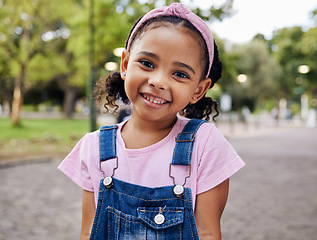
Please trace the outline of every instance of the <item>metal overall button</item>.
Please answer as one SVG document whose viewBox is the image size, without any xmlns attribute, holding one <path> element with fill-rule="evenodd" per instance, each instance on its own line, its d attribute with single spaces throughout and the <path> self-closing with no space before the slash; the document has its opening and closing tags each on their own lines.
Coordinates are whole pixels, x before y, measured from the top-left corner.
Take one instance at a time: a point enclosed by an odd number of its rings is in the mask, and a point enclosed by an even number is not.
<svg viewBox="0 0 317 240">
<path fill-rule="evenodd" d="M 163 224 L 165 222 L 165 218 L 163 214 L 159 213 L 155 216 L 154 221 L 155 223 L 159 225 Z"/>
<path fill-rule="evenodd" d="M 154 221 L 156 224 L 160 225 L 164 223 L 165 221 L 165 217 L 162 213 L 164 210 L 166 206 L 162 209 L 160 206 L 159 211 L 159 213 L 155 216 Z"/>
<path fill-rule="evenodd" d="M 181 197 L 184 193 L 184 187 L 181 185 L 176 185 L 173 189 L 174 194 L 178 197 Z"/>
<path fill-rule="evenodd" d="M 110 188 L 113 184 L 112 177 L 105 177 L 103 181 L 104 186 L 108 188 Z"/>
</svg>

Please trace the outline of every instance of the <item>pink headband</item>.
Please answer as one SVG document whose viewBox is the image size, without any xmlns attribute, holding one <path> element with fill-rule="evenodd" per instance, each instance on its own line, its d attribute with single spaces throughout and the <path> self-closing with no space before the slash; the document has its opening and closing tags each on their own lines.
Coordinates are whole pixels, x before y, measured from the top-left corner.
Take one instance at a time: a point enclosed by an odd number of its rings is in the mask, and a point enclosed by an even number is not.
<svg viewBox="0 0 317 240">
<path fill-rule="evenodd" d="M 173 3 L 169 6 L 162 7 L 152 10 L 143 16 L 137 24 L 131 34 L 127 44 L 127 50 L 129 50 L 133 39 L 142 25 L 149 20 L 157 17 L 158 16 L 176 16 L 180 18 L 188 20 L 201 34 L 207 46 L 209 54 L 209 66 L 208 71 L 206 77 L 210 76 L 209 75 L 213 60 L 214 52 L 214 42 L 212 34 L 209 28 L 205 22 L 199 17 L 187 9 L 180 3 Z"/>
</svg>

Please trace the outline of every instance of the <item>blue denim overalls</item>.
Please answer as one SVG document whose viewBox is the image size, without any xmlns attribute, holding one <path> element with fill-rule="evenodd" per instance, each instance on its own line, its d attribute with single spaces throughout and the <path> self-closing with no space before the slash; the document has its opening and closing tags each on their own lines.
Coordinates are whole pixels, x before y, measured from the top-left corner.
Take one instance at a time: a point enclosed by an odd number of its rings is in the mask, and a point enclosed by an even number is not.
<svg viewBox="0 0 317 240">
<path fill-rule="evenodd" d="M 191 119 L 186 125 L 181 133 L 177 135 L 172 162 L 170 165 L 170 176 L 173 178 L 174 186 L 168 186 L 152 188 L 136 185 L 121 181 L 113 177 L 115 168 L 111 177 L 106 177 L 100 181 L 100 187 L 97 208 L 90 239 L 106 240 L 141 239 L 168 239 L 166 240 L 177 239 L 192 240 L 199 239 L 193 211 L 191 189 L 183 187 L 190 176 L 190 169 L 189 171 L 189 176 L 184 176 L 184 185 L 176 185 L 173 176 L 171 176 L 171 165 L 186 165 L 190 168 L 191 156 L 196 130 L 206 121 L 201 120 Z M 100 148 L 100 162 L 112 159 L 116 160 L 118 165 L 118 159 L 116 155 L 116 136 L 117 126 L 106 126 L 101 128 L 99 140 Z"/>
</svg>

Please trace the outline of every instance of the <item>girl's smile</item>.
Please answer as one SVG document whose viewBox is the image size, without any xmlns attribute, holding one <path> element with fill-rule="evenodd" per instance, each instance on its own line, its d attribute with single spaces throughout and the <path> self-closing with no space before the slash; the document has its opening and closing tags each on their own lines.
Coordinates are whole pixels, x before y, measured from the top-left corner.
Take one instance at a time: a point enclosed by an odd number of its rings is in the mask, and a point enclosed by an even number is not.
<svg viewBox="0 0 317 240">
<path fill-rule="evenodd" d="M 140 93 L 140 94 L 145 100 L 145 104 L 146 104 L 150 107 L 159 108 L 164 104 L 166 104 L 170 102 L 164 99 L 153 95 L 149 93 Z"/>
</svg>

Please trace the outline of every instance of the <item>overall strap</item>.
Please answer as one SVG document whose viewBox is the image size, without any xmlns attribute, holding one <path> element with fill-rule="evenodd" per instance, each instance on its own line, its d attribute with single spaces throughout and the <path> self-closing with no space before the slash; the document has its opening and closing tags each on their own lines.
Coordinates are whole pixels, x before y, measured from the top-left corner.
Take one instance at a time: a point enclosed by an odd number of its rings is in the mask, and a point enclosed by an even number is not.
<svg viewBox="0 0 317 240">
<path fill-rule="evenodd" d="M 103 126 L 100 128 L 99 141 L 99 148 L 100 160 L 101 162 L 104 161 L 111 159 L 116 158 L 116 134 L 118 126 L 117 125 L 113 125 L 111 126 Z"/>
<path fill-rule="evenodd" d="M 176 139 L 176 143 L 173 154 L 172 165 L 184 165 L 189 166 L 191 162 L 192 151 L 195 137 L 195 135 L 201 125 L 207 121 L 199 119 L 191 119 L 185 126 L 182 132 L 177 135 Z"/>
</svg>

